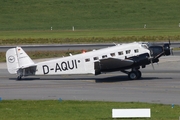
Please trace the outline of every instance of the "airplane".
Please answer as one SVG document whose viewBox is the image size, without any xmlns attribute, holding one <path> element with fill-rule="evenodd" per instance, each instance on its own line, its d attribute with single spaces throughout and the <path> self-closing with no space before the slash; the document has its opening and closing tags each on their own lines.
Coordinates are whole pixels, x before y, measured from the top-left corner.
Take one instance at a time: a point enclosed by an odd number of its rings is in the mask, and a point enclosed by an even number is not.
<svg viewBox="0 0 180 120">
<path fill-rule="evenodd" d="M 89 74 L 98 75 L 104 73 L 118 71 L 120 71 L 126 74 L 127 74 L 129 79 L 132 80 L 140 79 L 142 76 L 142 72 L 141 74 L 140 68 L 145 68 L 147 64 L 148 66 L 150 63 L 153 67 L 153 63 L 158 63 L 161 56 L 167 56 L 171 54 L 170 43 L 165 43 L 165 44 L 161 46 L 162 45 L 155 46 L 157 45 L 149 45 L 148 43 L 138 42 L 134 42 L 132 43 L 116 44 L 113 46 L 101 49 L 89 51 L 74 55 L 70 54 L 70 56 L 62 57 L 46 61 L 35 63 L 27 54 L 22 48 L 18 46 L 14 48 L 10 48 L 6 53 L 6 57 L 7 67 L 10 74 L 16 74 L 17 76 L 17 80 L 21 80 L 23 76 L 24 78 L 25 76 L 44 75 L 65 75 L 72 74 L 70 75 L 83 74 Z"/>
</svg>

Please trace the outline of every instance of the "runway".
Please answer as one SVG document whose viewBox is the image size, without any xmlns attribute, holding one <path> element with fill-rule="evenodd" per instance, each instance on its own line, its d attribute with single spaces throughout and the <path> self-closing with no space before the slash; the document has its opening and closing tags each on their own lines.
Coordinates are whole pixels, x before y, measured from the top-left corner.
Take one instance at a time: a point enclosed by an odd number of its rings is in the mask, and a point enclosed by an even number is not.
<svg viewBox="0 0 180 120">
<path fill-rule="evenodd" d="M 151 65 L 147 66 L 147 68 L 141 69 L 142 73 L 142 79 L 138 80 L 128 80 L 127 75 L 119 72 L 116 72 L 98 75 L 99 76 L 89 75 L 80 75 L 74 76 L 76 75 L 66 76 L 39 76 L 27 77 L 20 81 L 16 81 L 16 75 L 11 75 L 7 72 L 5 63 L 0 63 L 0 97 L 4 100 L 22 99 L 25 100 L 57 100 L 60 98 L 63 100 L 84 100 L 107 101 L 130 102 L 146 102 L 151 103 L 174 104 L 180 104 L 180 56 L 169 56 L 167 57 L 162 57 L 159 64 L 154 64 L 155 70 L 153 70 Z"/>
</svg>

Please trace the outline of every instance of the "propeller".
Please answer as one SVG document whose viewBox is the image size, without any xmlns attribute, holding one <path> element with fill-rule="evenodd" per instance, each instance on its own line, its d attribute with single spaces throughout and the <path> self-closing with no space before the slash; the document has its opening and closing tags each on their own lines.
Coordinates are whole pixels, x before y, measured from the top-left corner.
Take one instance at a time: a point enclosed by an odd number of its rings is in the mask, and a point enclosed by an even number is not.
<svg viewBox="0 0 180 120">
<path fill-rule="evenodd" d="M 151 60 L 151 64 L 154 71 L 155 69 L 154 70 L 154 65 L 151 58 L 150 62 Z"/>
<path fill-rule="evenodd" d="M 150 61 L 153 69 L 154 71 L 153 59 L 152 54 L 153 56 L 153 52 L 154 51 L 150 50 Z"/>
<path fill-rule="evenodd" d="M 171 47 L 171 41 L 169 39 L 169 43 L 171 55 L 174 55 L 173 51 L 173 47 Z"/>
<path fill-rule="evenodd" d="M 171 49 L 171 54 L 174 55 L 172 46 Z"/>
<path fill-rule="evenodd" d="M 172 46 L 171 48 L 171 43 L 169 38 L 169 42 L 170 50 L 171 55 L 174 55 L 173 50 Z"/>
<path fill-rule="evenodd" d="M 159 57 L 163 56 L 161 55 L 167 55 L 165 56 L 172 55 L 173 55 L 173 51 L 171 47 L 170 48 L 171 43 L 169 39 L 168 43 L 165 43 L 163 46 L 159 45 L 153 45 L 149 46 L 150 53 L 149 58 L 151 64 L 154 70 L 154 66 L 153 63 L 158 63 L 159 59 Z"/>
</svg>

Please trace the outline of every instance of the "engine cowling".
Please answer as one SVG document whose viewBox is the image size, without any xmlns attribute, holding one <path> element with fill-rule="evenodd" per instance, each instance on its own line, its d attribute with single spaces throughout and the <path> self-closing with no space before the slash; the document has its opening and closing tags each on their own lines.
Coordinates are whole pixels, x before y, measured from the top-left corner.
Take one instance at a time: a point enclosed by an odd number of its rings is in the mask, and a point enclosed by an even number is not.
<svg viewBox="0 0 180 120">
<path fill-rule="evenodd" d="M 140 54 L 142 55 L 134 56 L 127 59 L 129 59 L 134 61 L 134 64 L 132 65 L 136 66 L 140 66 L 150 64 L 149 57 L 150 57 L 148 53 L 144 53 L 146 54 Z"/>
<path fill-rule="evenodd" d="M 149 48 L 151 55 L 151 57 L 156 58 L 158 58 L 164 54 L 164 50 L 162 46 L 150 46 Z"/>
</svg>

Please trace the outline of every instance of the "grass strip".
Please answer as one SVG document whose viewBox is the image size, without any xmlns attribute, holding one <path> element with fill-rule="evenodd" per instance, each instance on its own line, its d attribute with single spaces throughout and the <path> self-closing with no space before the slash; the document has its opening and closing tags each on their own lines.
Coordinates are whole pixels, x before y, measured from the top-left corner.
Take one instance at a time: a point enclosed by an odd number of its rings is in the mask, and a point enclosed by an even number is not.
<svg viewBox="0 0 180 120">
<path fill-rule="evenodd" d="M 147 103 L 133 102 L 114 102 L 88 101 L 84 101 L 54 100 L 2 100 L 0 103 L 0 119 L 3 120 L 41 120 L 39 119 L 46 120 L 52 119 L 55 120 L 112 120 L 112 109 L 115 108 L 121 109 L 122 108 L 150 108 L 151 110 L 151 120 L 177 120 L 179 117 L 180 109 L 180 105 L 175 105 L 172 109 L 172 105 L 154 104 Z M 138 119 L 138 118 L 135 120 L 147 120 L 145 119 Z M 123 120 L 125 119 L 120 119 Z"/>
<path fill-rule="evenodd" d="M 75 30 L 80 29 L 80 30 L 85 29 L 104 29 L 137 28 L 144 28 L 145 23 L 147 28 L 152 28 L 150 29 L 159 28 L 178 28 L 180 18 L 179 14 L 180 8 L 179 6 L 180 2 L 179 0 L 133 0 L 129 1 L 125 0 L 80 0 L 82 1 L 76 0 L 71 1 L 65 0 L 67 1 L 49 0 L 31 0 L 27 1 L 21 0 L 1 0 L 0 3 L 0 31 L 23 30 L 50 30 L 52 26 L 52 30 L 72 30 L 73 25 L 75 28 Z"/>
</svg>

